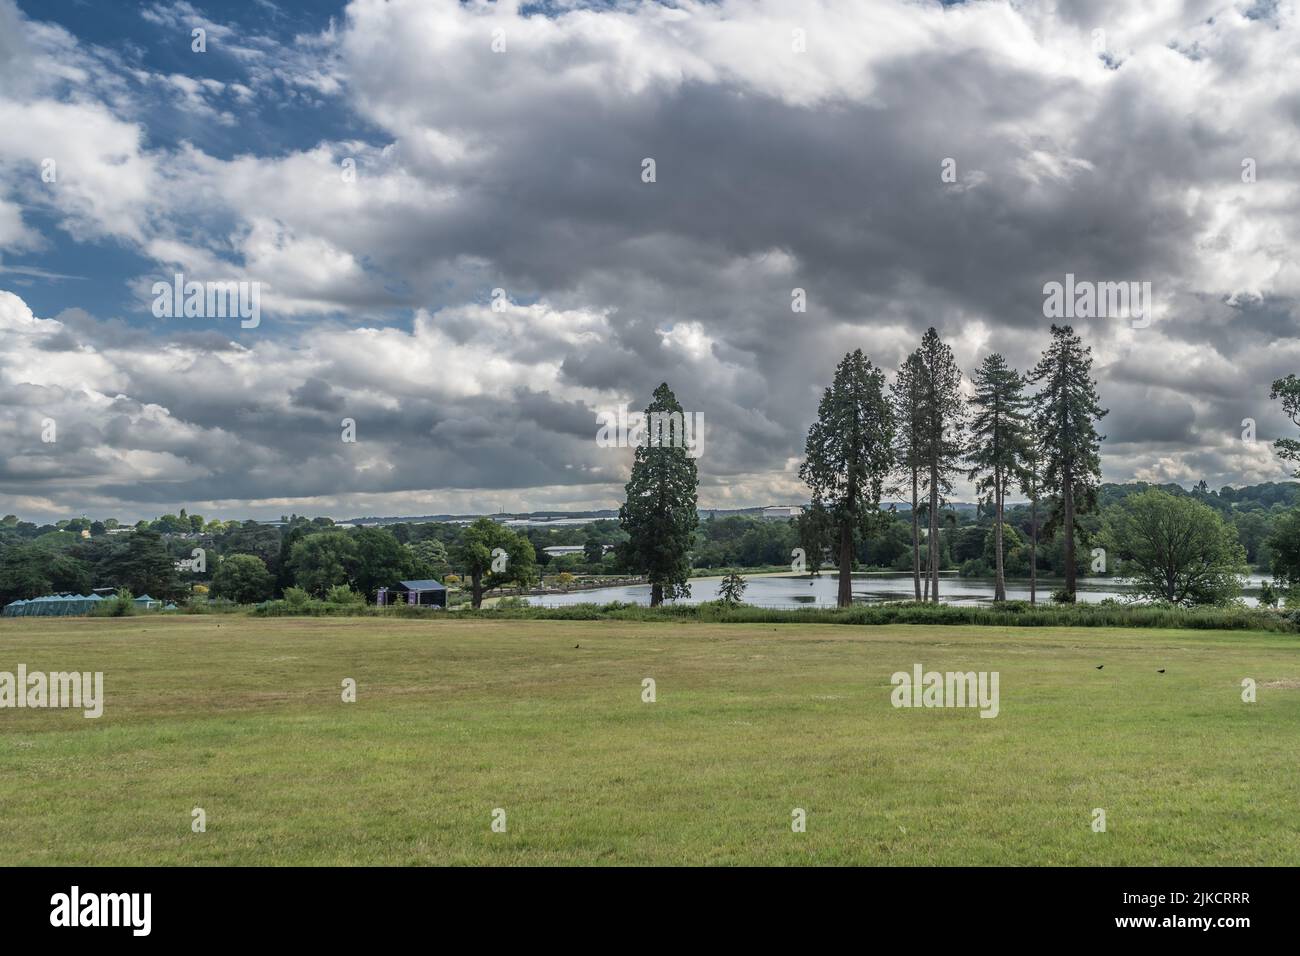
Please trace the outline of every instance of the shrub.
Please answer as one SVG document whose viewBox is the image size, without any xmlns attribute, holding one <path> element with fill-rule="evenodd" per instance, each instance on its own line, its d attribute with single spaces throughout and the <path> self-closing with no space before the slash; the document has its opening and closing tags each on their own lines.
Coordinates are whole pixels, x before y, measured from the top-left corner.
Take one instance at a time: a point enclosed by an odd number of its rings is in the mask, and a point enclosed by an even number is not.
<svg viewBox="0 0 1300 956">
<path fill-rule="evenodd" d="M 113 597 L 103 601 L 91 612 L 93 616 L 118 617 L 135 615 L 138 610 L 134 603 L 133 597 L 129 589 L 122 588 L 117 591 Z"/>
<path fill-rule="evenodd" d="M 323 601 L 328 604 L 346 606 L 364 606 L 366 603 L 364 595 L 352 590 L 349 586 L 341 584 L 330 587 Z"/>
</svg>

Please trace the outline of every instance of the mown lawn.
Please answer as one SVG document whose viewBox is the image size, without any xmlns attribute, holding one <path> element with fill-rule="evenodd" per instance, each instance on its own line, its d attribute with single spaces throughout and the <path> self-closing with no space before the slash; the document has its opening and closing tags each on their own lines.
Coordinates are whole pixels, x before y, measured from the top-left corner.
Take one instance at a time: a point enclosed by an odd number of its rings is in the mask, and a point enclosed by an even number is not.
<svg viewBox="0 0 1300 956">
<path fill-rule="evenodd" d="M 105 713 L 96 721 L 68 711 L 0 709 L 0 846 L 7 864 L 1294 864 L 1300 861 L 1300 638 L 1251 632 L 623 623 L 208 617 L 0 621 L 0 669 L 105 671 Z M 889 677 L 920 662 L 927 670 L 1000 671 L 1000 716 L 981 720 L 976 710 L 893 709 Z M 1258 702 L 1242 703 L 1241 678 L 1258 681 Z M 357 680 L 358 702 L 341 702 L 342 679 Z M 807 811 L 807 832 L 791 832 L 791 810 Z M 1107 833 L 1092 832 L 1092 810 L 1106 808 Z M 190 831 L 194 807 L 206 810 L 207 832 Z M 506 810 L 507 832 L 491 832 L 493 809 Z M 645 677 L 656 680 L 657 702 L 641 702 Z"/>
</svg>

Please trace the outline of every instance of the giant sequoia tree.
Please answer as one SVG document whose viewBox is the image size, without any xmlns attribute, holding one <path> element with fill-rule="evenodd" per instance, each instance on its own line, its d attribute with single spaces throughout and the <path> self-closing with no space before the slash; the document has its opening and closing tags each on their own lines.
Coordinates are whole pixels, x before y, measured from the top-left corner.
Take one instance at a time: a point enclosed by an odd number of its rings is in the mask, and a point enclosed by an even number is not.
<svg viewBox="0 0 1300 956">
<path fill-rule="evenodd" d="M 972 399 L 971 442 L 969 478 L 974 481 L 977 492 L 985 496 L 994 507 L 995 602 L 1006 601 L 1004 559 L 1004 507 L 1005 495 L 1013 483 L 1023 476 L 1023 464 L 1030 441 L 1027 409 L 1029 402 L 1024 393 L 1024 379 L 1017 371 L 1009 367 L 1002 355 L 994 353 L 987 356 L 973 376 L 975 393 Z"/>
<path fill-rule="evenodd" d="M 1050 535 L 1057 530 L 1064 531 L 1065 591 L 1070 602 L 1075 601 L 1077 576 L 1075 538 L 1079 516 L 1095 509 L 1100 478 L 1099 436 L 1093 424 L 1108 412 L 1100 407 L 1095 381 L 1091 377 L 1092 360 L 1090 348 L 1084 346 L 1071 327 L 1052 325 L 1052 341 L 1031 375 L 1032 381 L 1041 385 L 1033 421 L 1043 455 L 1042 489 L 1056 497 L 1043 530 Z"/>
<path fill-rule="evenodd" d="M 928 496 L 928 516 L 929 526 L 927 542 L 928 562 L 927 593 L 933 603 L 939 602 L 940 508 L 953 488 L 952 477 L 960 471 L 960 463 L 964 455 L 965 408 L 960 389 L 961 373 L 950 347 L 941 341 L 935 327 L 926 331 L 917 353 L 922 405 L 921 435 L 923 459 L 922 471 L 923 483 Z"/>
<path fill-rule="evenodd" d="M 658 440 L 645 442 L 637 447 L 630 479 L 625 488 L 627 497 L 619 513 L 620 526 L 631 537 L 619 550 L 623 563 L 632 570 L 644 574 L 651 585 L 651 606 L 661 606 L 663 599 L 690 596 L 690 550 L 698 522 L 697 507 L 698 472 L 695 460 L 688 455 L 683 435 L 660 435 Z M 671 428 L 680 428 L 684 415 L 682 407 L 667 384 L 663 382 L 655 391 L 645 414 L 648 423 L 655 414 Z"/>
<path fill-rule="evenodd" d="M 838 546 L 838 607 L 848 607 L 852 601 L 852 563 L 856 539 L 873 531 L 884 520 L 879 506 L 885 480 L 893 466 L 894 414 L 884 392 L 884 376 L 858 349 L 843 358 L 819 405 L 817 421 L 809 429 L 806 446 L 806 459 L 800 467 L 800 477 L 811 487 L 813 509 L 823 509 L 829 517 Z"/>
</svg>

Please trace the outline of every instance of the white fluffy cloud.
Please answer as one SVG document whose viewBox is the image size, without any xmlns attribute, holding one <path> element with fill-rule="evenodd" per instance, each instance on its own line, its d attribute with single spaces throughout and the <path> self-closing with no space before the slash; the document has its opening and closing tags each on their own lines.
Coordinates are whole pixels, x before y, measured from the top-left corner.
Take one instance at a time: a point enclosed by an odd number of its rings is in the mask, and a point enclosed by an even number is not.
<svg viewBox="0 0 1300 956">
<path fill-rule="evenodd" d="M 0 1 L 0 281 L 54 238 L 34 225 L 46 219 L 81 243 L 123 243 L 153 263 L 147 275 L 123 276 L 146 317 L 149 283 L 182 270 L 191 278 L 258 280 L 266 317 L 257 331 L 77 315 L 37 320 L 15 295 L 0 300 L 11 341 L 0 352 L 0 381 L 14 404 L 0 422 L 24 450 L 10 459 L 0 492 L 50 511 L 213 502 L 236 513 L 299 510 L 414 512 L 613 503 L 627 463 L 593 447 L 594 408 L 644 399 L 664 379 L 710 423 L 704 499 L 758 505 L 803 496 L 793 471 L 818 394 L 842 352 L 857 346 L 891 369 L 934 323 L 970 369 L 992 348 L 1027 368 L 1046 339 L 1041 284 L 1071 271 L 1083 278 L 1151 280 L 1159 306 L 1151 328 L 1081 322 L 1096 357 L 1111 438 L 1102 459 L 1107 479 L 1258 481 L 1285 475 L 1266 443 L 1286 426 L 1267 400 L 1267 382 L 1296 368 L 1300 138 L 1300 37 L 1294 5 L 1246 2 L 861 4 L 846 0 L 765 0 L 560 6 L 547 17 L 519 4 L 356 0 L 315 34 L 279 39 L 230 25 L 191 3 L 150 3 L 143 17 L 164 29 L 204 25 L 215 48 L 244 71 L 239 81 L 129 67 Z M 144 91 L 163 91 L 188 114 L 220 126 L 290 90 L 355 118 L 356 134 L 266 156 L 250 141 L 230 156 L 151 136 Z M 67 422 L 68 443 L 43 449 L 31 427 L 44 414 Z M 338 418 L 358 418 L 359 450 L 338 443 Z M 1261 445 L 1240 442 L 1243 417 L 1258 420 Z M 791 288 L 806 289 L 809 311 L 790 312 Z M 657 182 L 640 181 L 644 158 L 656 159 Z M 951 158 L 959 181 L 941 182 L 941 161 Z M 43 160 L 56 160 L 57 182 L 41 180 Z M 488 306 L 493 288 L 506 292 L 504 313 Z"/>
</svg>

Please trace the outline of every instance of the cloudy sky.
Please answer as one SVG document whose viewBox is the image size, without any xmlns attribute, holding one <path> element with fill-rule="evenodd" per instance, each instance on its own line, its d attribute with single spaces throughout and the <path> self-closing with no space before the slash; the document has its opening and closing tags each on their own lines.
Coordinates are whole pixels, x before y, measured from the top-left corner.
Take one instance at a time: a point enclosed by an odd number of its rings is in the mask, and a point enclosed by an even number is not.
<svg viewBox="0 0 1300 956">
<path fill-rule="evenodd" d="M 969 373 L 990 349 L 1027 369 L 1047 342 L 1046 281 L 1150 281 L 1155 304 L 1148 324 L 1113 317 L 1074 322 L 1096 357 L 1105 418 L 1104 479 L 1243 484 L 1287 477 L 1269 442 L 1294 430 L 1267 396 L 1269 381 L 1300 368 L 1300 31 L 1294 0 L 1100 0 L 939 4 L 933 0 L 766 0 L 489 3 L 422 0 L 171 2 L 0 0 L 0 509 L 37 521 L 85 514 L 133 519 L 185 507 L 209 516 L 385 515 L 617 506 L 629 453 L 596 446 L 596 411 L 626 402 L 641 408 L 661 380 L 705 420 L 701 504 L 736 507 L 805 501 L 796 473 L 808 425 L 838 359 L 857 346 L 890 372 L 935 324 Z M 152 285 L 181 272 L 190 280 L 259 282 L 261 320 L 154 317 Z M 1259 442 L 1242 441 L 1242 419 L 1256 419 Z M 341 441 L 343 418 L 356 421 L 356 443 Z M 806 290 L 807 312 L 791 311 L 794 288 Z"/>
</svg>

